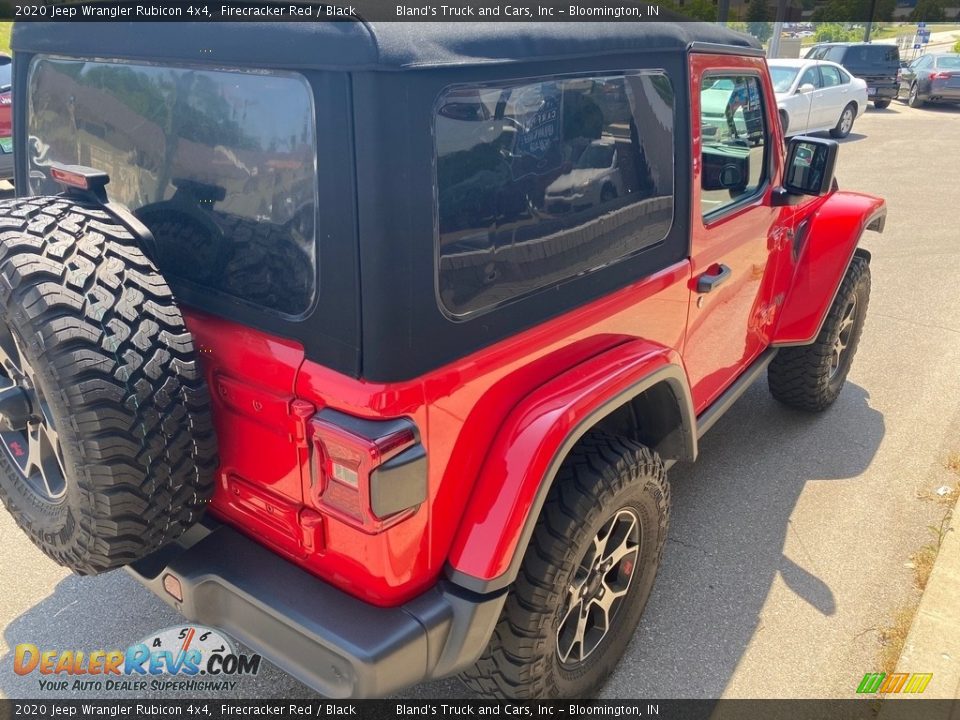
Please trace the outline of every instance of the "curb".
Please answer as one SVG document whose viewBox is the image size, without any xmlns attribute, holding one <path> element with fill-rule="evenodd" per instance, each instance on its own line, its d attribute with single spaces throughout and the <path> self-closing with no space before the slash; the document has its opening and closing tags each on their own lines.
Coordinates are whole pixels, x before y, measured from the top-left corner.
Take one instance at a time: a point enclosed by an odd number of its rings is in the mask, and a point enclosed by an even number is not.
<svg viewBox="0 0 960 720">
<path fill-rule="evenodd" d="M 929 714 L 934 706 L 927 706 L 924 711 L 932 718 L 947 720 L 960 718 L 960 627 L 960 517 L 955 513 L 947 527 L 931 574 L 896 667 L 896 673 L 933 673 L 932 677 L 923 694 L 886 696 L 877 720 L 893 720 L 910 717 L 915 709 L 901 701 L 908 699 L 936 699 L 954 701 L 935 705 L 937 712 Z"/>
</svg>

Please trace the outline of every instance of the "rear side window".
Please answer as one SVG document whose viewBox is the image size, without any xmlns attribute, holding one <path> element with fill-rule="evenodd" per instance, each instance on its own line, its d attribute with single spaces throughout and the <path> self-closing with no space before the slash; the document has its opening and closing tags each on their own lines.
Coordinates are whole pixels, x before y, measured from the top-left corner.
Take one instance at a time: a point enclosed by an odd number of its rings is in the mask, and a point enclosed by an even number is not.
<svg viewBox="0 0 960 720">
<path fill-rule="evenodd" d="M 58 186 L 47 178 L 50 162 L 91 166 L 110 173 L 110 198 L 125 204 L 151 229 L 157 242 L 160 268 L 169 277 L 272 310 L 294 315 L 308 311 L 315 293 L 316 136 L 312 98 L 306 79 L 291 73 L 252 73 L 95 61 L 66 60 L 40 56 L 32 62 L 29 81 L 30 191 L 36 194 L 58 192 Z"/>
<path fill-rule="evenodd" d="M 877 44 L 875 45 L 860 45 L 848 47 L 844 60 L 844 65 L 850 66 L 899 65 L 899 54 L 897 45 Z"/>
<path fill-rule="evenodd" d="M 831 66 L 823 66 L 820 68 L 823 81 L 823 86 L 827 88 L 837 86 L 843 83 L 840 72 L 835 68 Z"/>
<path fill-rule="evenodd" d="M 503 304 L 584 273 L 597 270 L 665 239 L 673 221 L 674 161 L 674 92 L 668 77 L 662 72 L 638 72 L 612 76 L 553 78 L 519 83 L 449 87 L 436 104 L 435 125 L 439 303 L 450 316 L 465 317 Z"/>
</svg>

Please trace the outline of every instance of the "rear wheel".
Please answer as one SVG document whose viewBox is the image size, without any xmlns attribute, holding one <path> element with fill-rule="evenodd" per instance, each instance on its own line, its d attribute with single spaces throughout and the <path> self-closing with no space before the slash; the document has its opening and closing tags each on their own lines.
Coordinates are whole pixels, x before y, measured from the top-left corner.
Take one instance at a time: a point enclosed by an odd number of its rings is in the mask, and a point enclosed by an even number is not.
<svg viewBox="0 0 960 720">
<path fill-rule="evenodd" d="M 870 286 L 870 269 L 866 259 L 854 256 L 822 328 L 814 343 L 806 346 L 782 348 L 771 362 L 768 371 L 768 384 L 772 395 L 782 403 L 801 410 L 816 412 L 824 410 L 836 400 L 844 384 L 858 346 L 869 302 Z"/>
<path fill-rule="evenodd" d="M 460 676 L 471 689 L 488 696 L 507 698 L 589 697 L 597 691 L 621 657 L 639 621 L 653 585 L 667 534 L 670 498 L 663 465 L 656 453 L 631 441 L 599 432 L 585 436 L 564 462 L 547 499 L 490 644 L 473 669 Z"/>
<path fill-rule="evenodd" d="M 911 85 L 907 101 L 908 106 L 912 108 L 917 108 L 922 106 L 926 103 L 920 98 L 918 84 L 915 82 Z"/>
<path fill-rule="evenodd" d="M 856 107 L 853 103 L 849 103 L 843 110 L 836 126 L 830 130 L 831 137 L 840 138 L 844 138 L 848 136 L 852 129 L 856 115 Z"/>
<path fill-rule="evenodd" d="M 0 203 L 0 421 L 0 497 L 20 527 L 49 557 L 81 574 L 92 574 L 128 564 L 173 540 L 200 517 L 212 492 L 216 453 L 207 389 L 190 335 L 165 281 L 141 251 L 133 235 L 104 211 L 54 196 Z"/>
</svg>

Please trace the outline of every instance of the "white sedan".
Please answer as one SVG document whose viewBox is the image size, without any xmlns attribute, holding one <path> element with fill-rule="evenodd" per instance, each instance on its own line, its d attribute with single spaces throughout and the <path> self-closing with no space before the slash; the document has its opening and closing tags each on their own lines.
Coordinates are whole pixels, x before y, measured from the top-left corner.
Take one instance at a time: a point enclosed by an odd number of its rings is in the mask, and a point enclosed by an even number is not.
<svg viewBox="0 0 960 720">
<path fill-rule="evenodd" d="M 854 77 L 841 66 L 833 62 L 802 59 L 769 59 L 768 64 L 773 82 L 782 125 L 786 136 L 823 131 L 829 131 L 834 138 L 843 138 L 849 134 L 856 119 L 864 113 L 867 106 L 867 87 L 865 81 Z"/>
</svg>

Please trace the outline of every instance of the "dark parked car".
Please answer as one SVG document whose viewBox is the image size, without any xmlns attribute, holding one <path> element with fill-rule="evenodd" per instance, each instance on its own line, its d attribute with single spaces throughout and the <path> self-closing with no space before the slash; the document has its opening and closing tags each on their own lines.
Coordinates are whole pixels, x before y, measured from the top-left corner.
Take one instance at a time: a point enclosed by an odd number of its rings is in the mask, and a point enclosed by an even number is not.
<svg viewBox="0 0 960 720">
<path fill-rule="evenodd" d="M 12 110 L 11 96 L 12 76 L 12 58 L 8 55 L 0 53 L 0 180 L 13 178 Z"/>
<path fill-rule="evenodd" d="M 915 60 L 902 70 L 900 76 L 898 97 L 905 100 L 910 107 L 919 107 L 928 102 L 960 102 L 960 54 L 925 55 Z"/>
<path fill-rule="evenodd" d="M 840 64 L 853 75 L 864 80 L 867 84 L 868 97 L 878 109 L 886 108 L 898 94 L 898 72 L 900 68 L 899 50 L 896 45 L 888 44 L 853 43 L 824 43 L 813 46 L 806 54 L 806 59 L 827 60 Z"/>
</svg>

